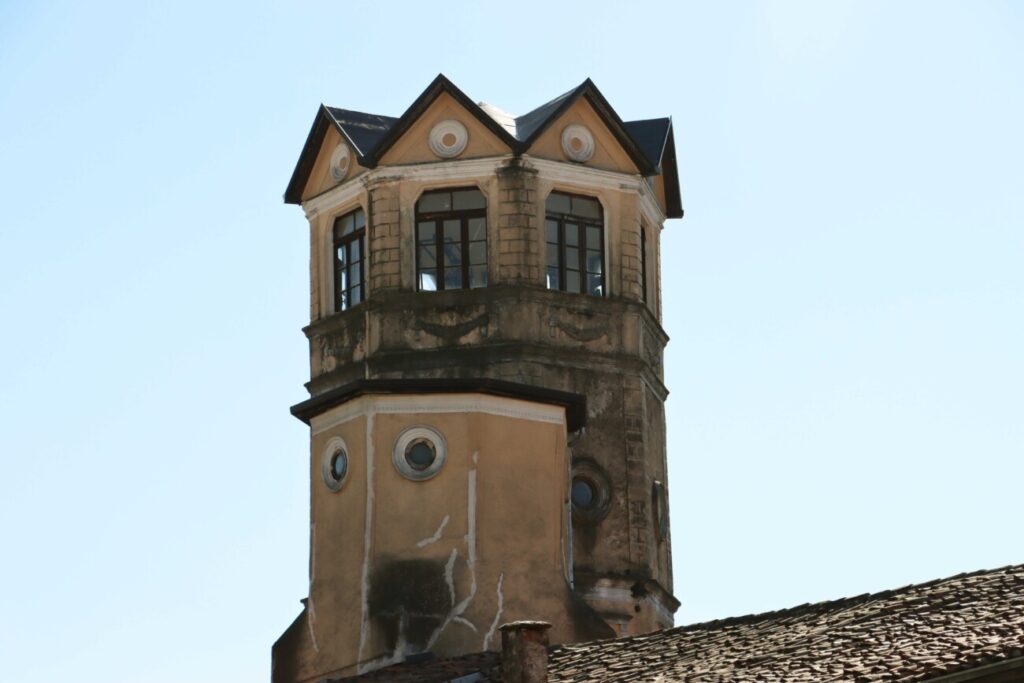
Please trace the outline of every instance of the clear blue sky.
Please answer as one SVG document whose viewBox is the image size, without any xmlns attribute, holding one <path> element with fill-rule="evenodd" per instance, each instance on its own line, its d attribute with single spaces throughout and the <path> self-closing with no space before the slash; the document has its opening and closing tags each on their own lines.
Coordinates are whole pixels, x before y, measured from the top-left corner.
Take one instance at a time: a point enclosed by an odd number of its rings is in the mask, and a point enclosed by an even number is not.
<svg viewBox="0 0 1024 683">
<path fill-rule="evenodd" d="M 679 624 L 877 590 L 1024 559 L 1024 5 L 1009 2 L 315 3 L 22 3 L 0 2 L 0 429 L 0 657 L 5 681 L 249 681 L 269 678 L 269 646 L 299 610 L 307 572 L 307 432 L 287 408 L 305 397 L 308 241 L 304 217 L 280 198 L 319 102 L 397 116 L 439 71 L 474 97 L 520 113 L 592 77 L 624 119 L 673 115 L 687 218 L 667 223 L 663 244 L 672 516 Z"/>
</svg>

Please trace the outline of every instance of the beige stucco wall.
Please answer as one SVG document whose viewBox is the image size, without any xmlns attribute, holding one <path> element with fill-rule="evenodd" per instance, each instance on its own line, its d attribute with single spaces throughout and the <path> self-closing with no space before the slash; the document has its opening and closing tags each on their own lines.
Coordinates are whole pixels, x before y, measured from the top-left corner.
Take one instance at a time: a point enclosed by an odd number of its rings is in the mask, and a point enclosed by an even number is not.
<svg viewBox="0 0 1024 683">
<path fill-rule="evenodd" d="M 563 408 L 512 399 L 466 393 L 462 395 L 361 397 L 314 418 L 311 446 L 311 531 L 310 586 L 297 680 L 325 675 L 346 675 L 401 659 L 406 654 L 429 649 L 442 657 L 500 647 L 497 625 L 518 619 L 544 619 L 553 623 L 553 641 L 572 640 L 580 635 L 570 619 L 567 500 L 568 466 Z M 447 460 L 438 475 L 426 481 L 410 481 L 392 463 L 392 450 L 400 431 L 415 424 L 436 428 L 447 441 Z M 334 437 L 342 437 L 349 452 L 349 473 L 341 490 L 333 493 L 324 485 L 320 470 L 326 447 Z"/>
<path fill-rule="evenodd" d="M 590 167 L 631 174 L 635 174 L 640 171 L 619 144 L 586 99 L 579 99 L 567 111 L 550 125 L 531 146 L 528 152 L 531 156 L 565 162 L 567 158 L 562 148 L 561 137 L 564 129 L 571 124 L 582 124 L 593 134 L 595 142 L 594 155 L 582 165 Z"/>
<path fill-rule="evenodd" d="M 461 159 L 468 159 L 503 155 L 511 153 L 510 149 L 496 136 L 467 111 L 447 93 L 442 93 L 382 157 L 380 161 L 381 165 L 396 165 L 429 162 L 437 162 L 438 158 L 429 147 L 429 133 L 436 124 L 447 119 L 455 119 L 466 127 L 469 136 L 466 147 L 457 157 Z"/>
</svg>

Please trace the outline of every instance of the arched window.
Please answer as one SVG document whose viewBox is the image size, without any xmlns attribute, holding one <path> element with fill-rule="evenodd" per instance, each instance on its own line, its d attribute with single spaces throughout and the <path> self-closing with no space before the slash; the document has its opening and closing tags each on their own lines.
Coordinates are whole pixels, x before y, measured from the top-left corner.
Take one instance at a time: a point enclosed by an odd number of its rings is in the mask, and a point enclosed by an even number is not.
<svg viewBox="0 0 1024 683">
<path fill-rule="evenodd" d="M 596 198 L 553 192 L 547 197 L 545 230 L 546 238 L 546 285 L 550 289 L 605 296 L 603 220 L 601 205 Z"/>
<path fill-rule="evenodd" d="M 365 214 L 361 208 L 335 219 L 333 231 L 334 251 L 335 310 L 340 312 L 365 300 Z"/>
<path fill-rule="evenodd" d="M 416 205 L 416 280 L 418 291 L 446 290 L 485 287 L 488 281 L 487 255 L 486 198 L 477 188 L 432 191 L 423 194 Z"/>
</svg>

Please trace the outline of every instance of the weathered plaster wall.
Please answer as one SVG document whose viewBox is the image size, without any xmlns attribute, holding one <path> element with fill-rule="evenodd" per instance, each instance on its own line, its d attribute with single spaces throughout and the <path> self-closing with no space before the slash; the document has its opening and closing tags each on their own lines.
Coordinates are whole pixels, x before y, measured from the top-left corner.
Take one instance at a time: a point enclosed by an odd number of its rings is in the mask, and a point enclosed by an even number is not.
<svg viewBox="0 0 1024 683">
<path fill-rule="evenodd" d="M 301 633 L 279 649 L 277 656 L 289 662 L 297 680 L 326 675 L 343 675 L 401 660 L 408 654 L 430 650 L 443 657 L 499 647 L 498 624 L 529 617 L 551 621 L 553 642 L 601 636 L 600 624 L 574 599 L 569 588 L 567 495 L 568 485 L 564 408 L 505 398 L 457 395 L 363 397 L 327 412 L 314 420 L 311 451 L 311 525 L 310 592 Z M 442 433 L 447 443 L 447 460 L 438 475 L 426 481 L 411 481 L 400 474 L 391 461 L 395 440 L 404 428 L 426 424 Z M 340 491 L 332 492 L 321 482 L 321 460 L 330 440 L 342 437 L 349 452 L 349 475 Z"/>
</svg>

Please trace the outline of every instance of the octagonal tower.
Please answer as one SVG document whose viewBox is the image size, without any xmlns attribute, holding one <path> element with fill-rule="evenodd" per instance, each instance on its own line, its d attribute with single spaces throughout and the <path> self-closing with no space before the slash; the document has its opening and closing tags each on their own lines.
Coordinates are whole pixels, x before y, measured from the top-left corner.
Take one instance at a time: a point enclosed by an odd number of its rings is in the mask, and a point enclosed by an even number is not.
<svg viewBox="0 0 1024 683">
<path fill-rule="evenodd" d="M 486 104 L 476 104 L 440 75 L 399 119 L 321 106 L 286 193 L 285 202 L 301 204 L 309 221 L 311 250 L 310 397 L 291 411 L 311 427 L 310 591 L 302 612 L 274 646 L 274 681 L 308 681 L 359 673 L 415 656 L 448 656 L 497 648 L 496 627 L 519 618 L 552 622 L 553 643 L 640 633 L 671 626 L 674 610 L 667 502 L 663 367 L 659 244 L 664 221 L 682 216 L 671 122 L 668 118 L 623 122 L 590 81 L 523 116 L 514 117 Z"/>
</svg>

